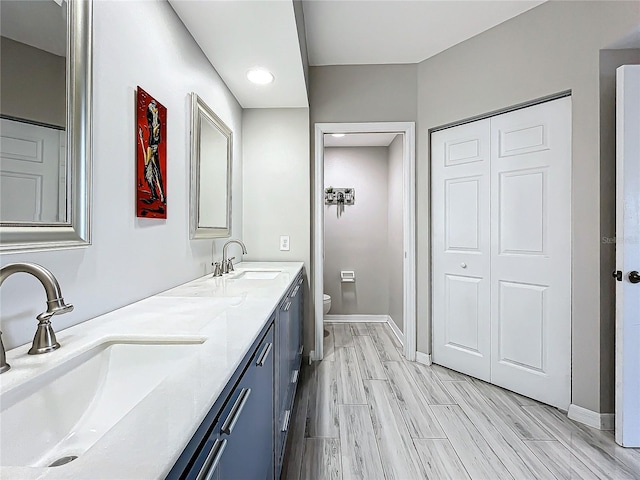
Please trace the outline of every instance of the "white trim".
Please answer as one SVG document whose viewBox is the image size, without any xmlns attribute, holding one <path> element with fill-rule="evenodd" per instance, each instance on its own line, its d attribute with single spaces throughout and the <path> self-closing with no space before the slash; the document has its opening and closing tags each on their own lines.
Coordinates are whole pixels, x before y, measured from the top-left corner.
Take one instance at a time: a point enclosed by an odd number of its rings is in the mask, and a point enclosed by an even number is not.
<svg viewBox="0 0 640 480">
<path fill-rule="evenodd" d="M 315 179 L 313 193 L 313 234 L 314 238 L 313 257 L 313 297 L 315 316 L 315 347 L 313 359 L 315 361 L 323 359 L 324 328 L 323 311 L 324 307 L 323 300 L 324 287 L 323 274 L 324 248 L 324 214 L 322 198 L 322 193 L 324 190 L 324 132 L 320 125 L 316 124 L 315 131 L 315 144 L 314 167 Z"/>
<path fill-rule="evenodd" d="M 417 328 L 416 305 L 416 262 L 415 229 L 416 218 L 415 209 L 415 124 L 411 122 L 406 130 L 403 148 L 403 172 L 404 176 L 403 183 L 403 240 L 405 255 L 403 273 L 404 292 L 403 297 L 404 335 L 404 355 L 409 361 L 414 361 L 416 356 L 416 332 Z"/>
<path fill-rule="evenodd" d="M 568 412 L 568 418 L 591 427 L 601 430 L 614 430 L 615 414 L 611 413 L 598 413 L 576 405 L 574 404 L 570 404 Z"/>
<path fill-rule="evenodd" d="M 346 315 L 324 315 L 324 322 L 329 323 L 359 323 L 363 322 L 372 323 L 388 323 L 388 315 L 374 315 L 352 314 L 348 314 Z"/>
<path fill-rule="evenodd" d="M 402 331 L 401 331 L 391 316 L 387 316 L 387 322 L 392 331 L 400 343 L 404 346 L 404 335 Z"/>
<path fill-rule="evenodd" d="M 431 359 L 431 355 L 416 351 L 416 362 L 422 364 L 429 366 L 431 366 L 432 362 Z"/>
<path fill-rule="evenodd" d="M 413 361 L 415 357 L 416 347 L 416 302 L 415 263 L 416 257 L 415 240 L 415 122 L 373 122 L 369 123 L 315 123 L 315 137 L 313 207 L 313 243 L 313 297 L 315 317 L 315 346 L 313 360 L 323 359 L 323 300 L 324 220 L 323 198 L 324 182 L 324 133 L 380 133 L 396 132 L 404 134 L 403 150 L 403 244 L 405 257 L 403 264 L 403 307 L 405 331 L 404 354 L 407 359 Z"/>
</svg>

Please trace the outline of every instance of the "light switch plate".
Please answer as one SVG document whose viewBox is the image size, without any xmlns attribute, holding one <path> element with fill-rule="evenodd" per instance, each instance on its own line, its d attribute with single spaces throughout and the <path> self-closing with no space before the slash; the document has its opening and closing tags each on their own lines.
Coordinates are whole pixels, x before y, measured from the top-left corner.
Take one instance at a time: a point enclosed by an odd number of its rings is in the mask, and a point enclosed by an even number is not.
<svg viewBox="0 0 640 480">
<path fill-rule="evenodd" d="M 284 235 L 280 236 L 280 251 L 290 251 L 290 237 L 287 235 Z"/>
</svg>

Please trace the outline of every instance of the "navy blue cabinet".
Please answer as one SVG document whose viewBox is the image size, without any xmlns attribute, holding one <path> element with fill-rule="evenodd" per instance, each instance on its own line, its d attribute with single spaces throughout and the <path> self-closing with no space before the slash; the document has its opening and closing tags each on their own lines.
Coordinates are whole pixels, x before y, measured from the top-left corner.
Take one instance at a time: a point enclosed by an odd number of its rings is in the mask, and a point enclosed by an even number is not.
<svg viewBox="0 0 640 480">
<path fill-rule="evenodd" d="M 268 480 L 279 479 L 299 375 L 302 355 L 303 293 L 303 277 L 300 273 L 278 305 L 271 318 L 192 438 L 167 477 L 168 480 Z"/>
<path fill-rule="evenodd" d="M 288 351 L 289 339 L 290 311 L 291 303 L 288 292 L 279 305 L 276 320 L 277 348 L 276 362 L 275 403 L 274 415 L 275 421 L 275 436 L 274 440 L 275 446 L 276 479 L 278 477 L 286 440 L 286 434 L 291 417 L 291 410 L 289 406 L 288 396 L 290 380 L 290 365 Z"/>
<path fill-rule="evenodd" d="M 274 333 L 272 327 L 237 387 L 230 402 L 223 412 L 219 437 L 228 442 L 224 453 L 221 457 L 219 469 L 220 478 L 227 480 L 244 480 L 251 479 L 262 480 L 273 477 L 273 407 L 274 355 L 273 351 Z"/>
<path fill-rule="evenodd" d="M 273 417 L 277 419 L 275 438 L 275 474 L 278 479 L 281 472 L 287 436 L 293 410 L 293 405 L 300 372 L 302 353 L 303 296 L 303 277 L 301 273 L 296 279 L 279 305 L 276 321 L 276 332 L 278 349 L 276 371 L 276 409 Z"/>
<path fill-rule="evenodd" d="M 235 374 L 169 474 L 166 479 L 211 480 L 245 480 L 249 479 L 266 480 L 274 478 L 274 432 L 273 425 L 274 395 L 275 327 L 273 318 L 257 344 L 253 346 L 242 365 Z"/>
</svg>

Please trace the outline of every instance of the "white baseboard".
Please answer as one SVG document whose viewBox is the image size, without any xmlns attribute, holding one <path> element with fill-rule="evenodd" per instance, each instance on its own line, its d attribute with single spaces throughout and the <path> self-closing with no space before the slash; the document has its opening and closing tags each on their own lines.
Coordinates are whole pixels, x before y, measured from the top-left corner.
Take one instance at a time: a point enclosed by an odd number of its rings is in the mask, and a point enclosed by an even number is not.
<svg viewBox="0 0 640 480">
<path fill-rule="evenodd" d="M 404 335 L 402 331 L 401 331 L 391 316 L 387 316 L 387 322 L 391 329 L 402 346 L 404 346 Z"/>
<path fill-rule="evenodd" d="M 343 315 L 331 315 L 329 314 L 324 316 L 324 323 L 358 323 L 362 322 L 373 323 L 387 323 L 389 316 L 387 315 L 363 315 L 359 314 Z"/>
<path fill-rule="evenodd" d="M 598 413 L 573 404 L 570 404 L 568 412 L 568 418 L 594 428 L 601 430 L 614 430 L 615 414 L 611 413 Z"/>
<path fill-rule="evenodd" d="M 431 355 L 416 351 L 416 362 L 429 366 L 432 364 L 431 357 Z"/>
</svg>

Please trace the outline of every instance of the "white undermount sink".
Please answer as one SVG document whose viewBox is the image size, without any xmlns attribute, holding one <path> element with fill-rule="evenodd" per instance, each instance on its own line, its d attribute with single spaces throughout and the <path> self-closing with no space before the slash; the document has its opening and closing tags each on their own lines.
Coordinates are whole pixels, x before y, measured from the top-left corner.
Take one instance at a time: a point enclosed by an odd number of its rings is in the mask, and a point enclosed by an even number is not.
<svg viewBox="0 0 640 480">
<path fill-rule="evenodd" d="M 271 280 L 276 278 L 281 272 L 281 270 L 246 270 L 239 272 L 233 279 L 256 280 Z"/>
<path fill-rule="evenodd" d="M 0 466 L 20 466 L 47 467 L 58 460 L 60 465 L 73 457 L 81 456 L 168 376 L 180 367 L 181 362 L 197 352 L 204 338 L 184 340 L 104 342 L 0 395 Z"/>
</svg>

